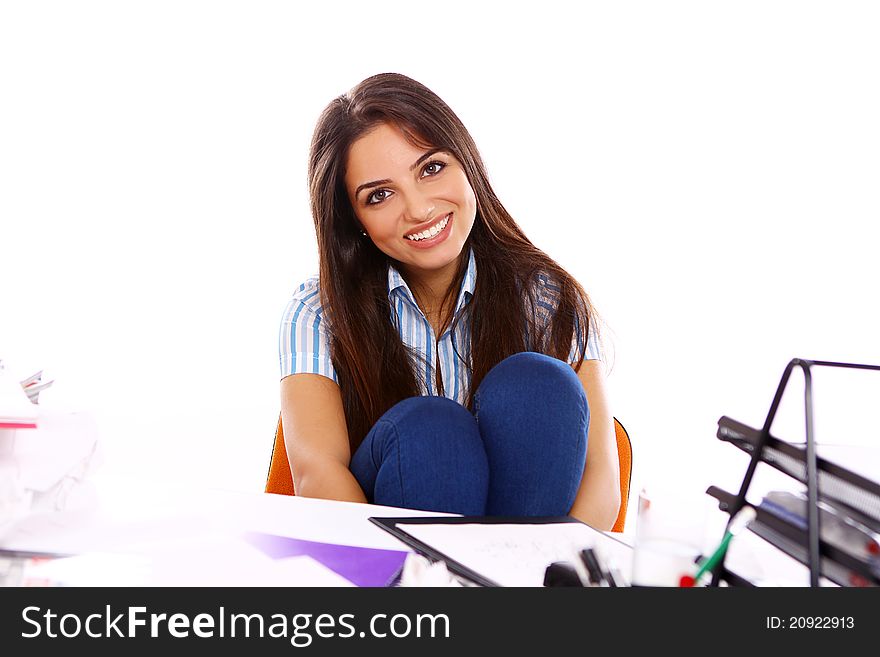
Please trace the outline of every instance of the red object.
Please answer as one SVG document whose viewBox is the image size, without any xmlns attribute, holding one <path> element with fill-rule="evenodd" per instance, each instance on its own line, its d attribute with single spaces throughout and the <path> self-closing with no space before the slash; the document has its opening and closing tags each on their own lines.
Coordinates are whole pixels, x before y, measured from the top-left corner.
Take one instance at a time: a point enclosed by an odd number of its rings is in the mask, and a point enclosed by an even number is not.
<svg viewBox="0 0 880 657">
<path fill-rule="evenodd" d="M 36 422 L 12 422 L 0 421 L 0 429 L 11 429 L 32 428 L 36 428 L 37 426 Z"/>
<path fill-rule="evenodd" d="M 695 578 L 689 575 L 682 575 L 679 582 L 679 587 L 688 588 L 695 586 L 696 582 Z"/>
<path fill-rule="evenodd" d="M 864 577 L 856 573 L 850 573 L 849 579 L 851 587 L 866 587 L 870 586 L 870 582 Z"/>
</svg>

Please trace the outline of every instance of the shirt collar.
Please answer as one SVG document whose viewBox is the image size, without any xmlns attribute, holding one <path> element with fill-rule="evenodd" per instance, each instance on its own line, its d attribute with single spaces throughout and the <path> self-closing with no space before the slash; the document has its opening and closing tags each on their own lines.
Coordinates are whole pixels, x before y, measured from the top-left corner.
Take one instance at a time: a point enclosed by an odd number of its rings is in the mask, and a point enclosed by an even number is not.
<svg viewBox="0 0 880 657">
<path fill-rule="evenodd" d="M 468 263 L 457 299 L 456 306 L 456 313 L 460 311 L 463 307 L 473 296 L 476 278 L 476 267 L 473 249 L 469 249 L 468 258 Z M 409 299 L 413 304 L 417 306 L 415 299 L 409 287 L 401 274 L 393 265 L 389 265 L 388 270 L 388 291 L 390 300 L 395 290 L 401 289 L 401 293 Z"/>
</svg>

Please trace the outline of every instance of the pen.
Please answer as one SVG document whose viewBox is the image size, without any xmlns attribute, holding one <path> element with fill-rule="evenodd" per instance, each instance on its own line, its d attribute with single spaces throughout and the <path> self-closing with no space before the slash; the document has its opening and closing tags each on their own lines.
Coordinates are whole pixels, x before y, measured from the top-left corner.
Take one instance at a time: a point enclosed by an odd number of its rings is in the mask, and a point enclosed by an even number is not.
<svg viewBox="0 0 880 657">
<path fill-rule="evenodd" d="M 577 577 L 582 587 L 587 587 L 591 585 L 591 579 L 590 574 L 583 561 L 578 550 L 572 546 L 573 558 L 569 563 L 574 573 Z"/>
<path fill-rule="evenodd" d="M 616 566 L 617 565 L 612 565 L 607 571 L 609 582 L 611 586 L 618 587 L 625 587 L 629 585 L 623 575 L 620 571 Z"/>
<path fill-rule="evenodd" d="M 625 580 L 617 567 L 616 563 L 613 558 L 608 555 L 605 551 L 597 547 L 592 549 L 594 553 L 602 575 L 609 587 L 614 587 L 627 586 Z"/>
<path fill-rule="evenodd" d="M 719 545 L 713 553 L 707 558 L 702 561 L 696 573 L 693 577 L 687 575 L 682 577 L 680 585 L 684 587 L 690 587 L 695 586 L 702 576 L 716 567 L 723 557 L 727 550 L 732 537 L 738 533 L 744 527 L 755 518 L 756 514 L 755 510 L 750 506 L 745 506 L 734 515 Z"/>
<path fill-rule="evenodd" d="M 607 581 L 608 586 L 613 587 L 626 586 L 622 576 L 617 568 L 614 560 L 605 552 L 595 547 L 593 550 L 603 577 Z"/>
<path fill-rule="evenodd" d="M 605 575 L 594 550 L 591 548 L 585 548 L 579 553 L 582 560 L 587 569 L 591 583 L 598 586 L 604 585 L 610 585 Z"/>
</svg>

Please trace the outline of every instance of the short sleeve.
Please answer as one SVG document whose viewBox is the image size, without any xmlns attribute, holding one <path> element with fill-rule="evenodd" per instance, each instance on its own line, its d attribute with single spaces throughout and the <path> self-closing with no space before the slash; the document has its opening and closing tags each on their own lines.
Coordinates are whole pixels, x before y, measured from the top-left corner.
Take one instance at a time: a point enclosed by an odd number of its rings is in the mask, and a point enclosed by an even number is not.
<svg viewBox="0 0 880 657">
<path fill-rule="evenodd" d="M 604 360 L 595 325 L 595 320 L 591 317 L 590 325 L 588 333 L 586 348 L 584 352 L 584 360 Z M 579 359 L 583 346 L 583 342 L 580 335 L 576 333 L 573 337 L 572 344 L 568 359 L 569 364 L 576 363 Z"/>
<path fill-rule="evenodd" d="M 548 326 L 559 304 L 560 286 L 546 273 L 540 272 L 537 277 L 536 284 L 535 316 L 543 325 Z M 591 317 L 585 350 L 579 331 L 575 331 L 567 361 L 570 365 L 579 361 L 581 352 L 584 352 L 584 360 L 604 360 L 594 317 Z"/>
<path fill-rule="evenodd" d="M 327 377 L 338 383 L 337 376 L 330 356 L 329 337 L 323 317 L 317 277 L 313 277 L 301 285 L 285 307 L 282 317 L 279 334 L 279 357 L 281 378 L 294 374 L 302 373 L 319 374 Z"/>
</svg>

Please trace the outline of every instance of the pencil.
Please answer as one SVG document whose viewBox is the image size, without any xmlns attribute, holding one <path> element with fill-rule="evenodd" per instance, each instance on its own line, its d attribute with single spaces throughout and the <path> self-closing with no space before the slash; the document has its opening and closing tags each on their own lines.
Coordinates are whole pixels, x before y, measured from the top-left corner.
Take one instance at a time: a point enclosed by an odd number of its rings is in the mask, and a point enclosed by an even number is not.
<svg viewBox="0 0 880 657">
<path fill-rule="evenodd" d="M 721 560 L 725 554 L 732 538 L 735 535 L 744 527 L 755 518 L 756 514 L 755 510 L 750 506 L 743 506 L 733 517 L 720 543 L 713 553 L 707 558 L 702 561 L 695 575 L 691 578 L 686 576 L 682 578 L 682 586 L 695 586 L 703 575 L 713 570 Z"/>
</svg>

